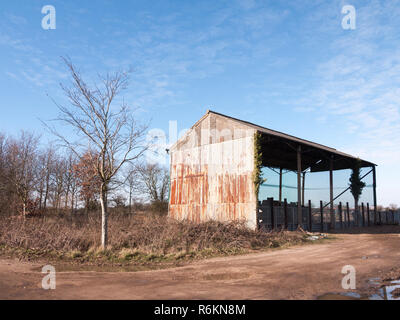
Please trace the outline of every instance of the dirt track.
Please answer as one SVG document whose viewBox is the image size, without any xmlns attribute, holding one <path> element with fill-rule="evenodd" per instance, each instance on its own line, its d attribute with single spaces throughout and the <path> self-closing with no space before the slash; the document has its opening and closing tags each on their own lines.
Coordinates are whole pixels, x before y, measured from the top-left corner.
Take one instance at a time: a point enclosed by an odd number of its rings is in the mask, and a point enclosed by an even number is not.
<svg viewBox="0 0 400 320">
<path fill-rule="evenodd" d="M 40 272 L 42 264 L 22 262 L 12 260 L 0 260 L 0 299 L 312 299 L 329 292 L 343 292 L 341 285 L 342 275 L 341 270 L 344 265 L 353 265 L 357 272 L 357 292 L 363 292 L 367 287 L 368 279 L 379 276 L 400 264 L 400 227 L 379 227 L 366 229 L 359 234 L 342 234 L 334 235 L 339 239 L 322 243 L 241 256 L 217 258 L 191 264 L 184 267 L 152 271 L 130 272 L 57 272 L 57 290 L 42 290 L 41 285 L 42 276 Z M 370 233 L 375 231 L 388 233 Z"/>
</svg>

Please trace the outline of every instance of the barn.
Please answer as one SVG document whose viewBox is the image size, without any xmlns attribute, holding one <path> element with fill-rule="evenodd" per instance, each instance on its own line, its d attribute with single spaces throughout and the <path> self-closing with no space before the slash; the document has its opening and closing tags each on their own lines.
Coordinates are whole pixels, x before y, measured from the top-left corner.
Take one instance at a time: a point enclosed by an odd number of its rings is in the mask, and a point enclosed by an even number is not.
<svg viewBox="0 0 400 320">
<path fill-rule="evenodd" d="M 262 167 L 274 168 L 282 174 L 282 170 L 290 170 L 297 173 L 297 202 L 295 206 L 297 223 L 307 224 L 304 197 L 302 199 L 302 173 L 306 170 L 313 172 L 327 171 L 330 176 L 330 201 L 328 206 L 330 210 L 331 228 L 335 227 L 333 181 L 333 171 L 352 168 L 355 161 L 359 161 L 362 168 L 371 167 L 370 172 L 373 176 L 373 207 L 376 211 L 376 165 L 329 147 L 260 126 L 216 112 L 209 110 L 170 148 L 170 182 L 169 217 L 180 220 L 188 220 L 199 223 L 211 220 L 224 221 L 245 220 L 248 227 L 255 229 L 260 228 L 263 199 L 259 199 L 260 171 Z M 282 202 L 280 194 L 278 201 L 280 206 Z"/>
</svg>

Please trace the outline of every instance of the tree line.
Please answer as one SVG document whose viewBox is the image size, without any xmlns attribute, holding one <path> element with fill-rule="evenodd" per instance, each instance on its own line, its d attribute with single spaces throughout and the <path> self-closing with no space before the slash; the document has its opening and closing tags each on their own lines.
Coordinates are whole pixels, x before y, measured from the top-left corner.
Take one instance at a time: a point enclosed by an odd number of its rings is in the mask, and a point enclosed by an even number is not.
<svg viewBox="0 0 400 320">
<path fill-rule="evenodd" d="M 0 213 L 10 215 L 19 214 L 25 216 L 39 215 L 49 211 L 59 213 L 73 213 L 84 208 L 86 212 L 99 209 L 99 202 L 101 182 L 94 169 L 92 161 L 95 156 L 92 151 L 88 150 L 79 155 L 68 149 L 51 146 L 41 147 L 40 137 L 23 130 L 19 135 L 15 137 L 0 133 Z M 109 205 L 113 207 L 125 207 L 130 213 L 134 204 L 150 203 L 155 210 L 165 210 L 167 205 L 169 186 L 169 178 L 167 169 L 156 164 L 149 164 L 142 162 L 129 164 L 119 172 L 110 185 L 110 193 L 107 200 Z"/>
</svg>

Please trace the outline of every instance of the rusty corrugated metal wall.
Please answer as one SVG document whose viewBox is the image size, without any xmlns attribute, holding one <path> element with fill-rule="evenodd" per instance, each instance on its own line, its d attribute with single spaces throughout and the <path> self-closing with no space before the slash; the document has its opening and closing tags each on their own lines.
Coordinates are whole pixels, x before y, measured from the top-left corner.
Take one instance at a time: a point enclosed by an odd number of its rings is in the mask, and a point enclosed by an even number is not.
<svg viewBox="0 0 400 320">
<path fill-rule="evenodd" d="M 202 222 L 212 219 L 220 221 L 245 220 L 250 228 L 256 228 L 256 200 L 253 181 L 254 157 L 254 136 L 255 130 L 232 120 L 208 113 L 180 140 L 171 149 L 171 183 L 169 209 L 169 216 L 178 220 L 186 219 L 196 222 Z"/>
</svg>

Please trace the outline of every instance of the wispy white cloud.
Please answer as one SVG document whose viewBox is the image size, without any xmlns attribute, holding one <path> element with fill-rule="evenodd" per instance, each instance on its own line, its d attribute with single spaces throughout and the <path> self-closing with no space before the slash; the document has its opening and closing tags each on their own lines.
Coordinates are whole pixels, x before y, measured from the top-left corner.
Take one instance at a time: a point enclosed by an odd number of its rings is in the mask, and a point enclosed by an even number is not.
<svg viewBox="0 0 400 320">
<path fill-rule="evenodd" d="M 5 14 L 5 19 L 6 19 L 11 23 L 15 25 L 26 25 L 27 23 L 27 19 L 25 17 L 19 16 L 10 13 L 6 13 L 8 14 Z"/>
<path fill-rule="evenodd" d="M 311 111 L 313 106 L 319 114 L 316 118 L 321 119 L 321 117 L 333 119 L 344 124 L 348 133 L 358 138 L 349 140 L 344 150 L 375 162 L 386 171 L 392 171 L 394 180 L 400 178 L 397 168 L 400 158 L 400 61 L 399 57 L 400 49 L 400 43 L 397 35 L 400 24 L 393 19 L 399 13 L 399 7 L 389 2 L 368 1 L 360 3 L 357 7 L 357 29 L 353 31 L 343 31 L 332 43 L 329 50 L 334 54 L 325 61 L 318 64 L 314 78 L 316 86 L 306 90 L 302 104 L 306 101 L 311 110 L 307 110 L 301 105 L 295 109 L 302 112 Z M 389 184 L 385 183 L 380 186 L 381 201 L 386 202 L 392 201 L 396 193 Z M 357 141 L 355 145 L 349 141 Z"/>
</svg>

